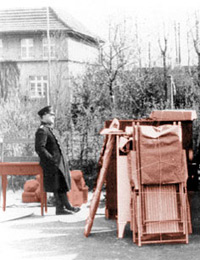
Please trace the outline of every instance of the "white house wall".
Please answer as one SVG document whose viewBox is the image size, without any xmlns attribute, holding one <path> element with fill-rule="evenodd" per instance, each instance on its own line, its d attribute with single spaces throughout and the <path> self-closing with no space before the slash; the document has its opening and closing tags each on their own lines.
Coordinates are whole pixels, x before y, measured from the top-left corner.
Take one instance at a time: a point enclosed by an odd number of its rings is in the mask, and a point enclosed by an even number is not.
<svg viewBox="0 0 200 260">
<path fill-rule="evenodd" d="M 68 59 L 73 62 L 88 63 L 93 64 L 99 61 L 99 52 L 97 48 L 86 44 L 86 43 L 74 40 L 75 39 L 68 38 Z"/>
<path fill-rule="evenodd" d="M 5 35 L 1 37 L 3 44 L 3 51 L 4 55 L 3 59 L 9 61 L 13 61 L 17 62 L 20 72 L 20 90 L 21 94 L 25 96 L 29 96 L 30 91 L 29 80 L 29 76 L 48 76 L 48 67 L 47 58 L 44 58 L 43 55 L 42 34 L 14 34 L 10 35 Z M 69 94 L 67 95 L 71 97 L 70 90 L 70 77 L 79 75 L 84 73 L 87 67 L 98 62 L 99 58 L 99 52 L 97 48 L 89 45 L 87 43 L 79 41 L 69 38 L 67 38 L 66 45 L 64 40 L 62 43 L 66 47 L 66 51 L 62 46 L 62 50 L 66 55 L 64 55 L 62 60 L 52 60 L 52 64 L 51 68 L 52 72 L 52 85 L 56 85 L 53 78 L 56 74 L 61 76 L 62 85 Z M 33 57 L 28 59 L 21 59 L 21 39 L 25 39 L 27 38 L 32 38 L 34 45 Z M 62 73 L 57 72 L 60 63 L 64 69 Z"/>
<path fill-rule="evenodd" d="M 83 75 L 86 70 L 88 67 L 89 66 L 85 63 L 69 62 L 71 61 L 69 61 L 68 65 L 69 71 L 69 78 L 78 76 Z"/>
<path fill-rule="evenodd" d="M 29 88 L 29 76 L 47 76 L 48 74 L 48 67 L 46 62 L 30 62 L 30 61 L 28 62 L 18 63 L 18 66 L 20 70 L 20 90 L 21 94 L 26 95 L 28 95 L 30 89 Z"/>
</svg>

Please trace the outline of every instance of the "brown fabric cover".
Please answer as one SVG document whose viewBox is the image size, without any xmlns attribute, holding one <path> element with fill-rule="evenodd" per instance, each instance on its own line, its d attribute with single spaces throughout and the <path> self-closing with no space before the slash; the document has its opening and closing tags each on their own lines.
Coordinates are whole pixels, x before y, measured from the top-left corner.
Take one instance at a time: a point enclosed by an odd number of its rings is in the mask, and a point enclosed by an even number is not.
<svg viewBox="0 0 200 260">
<path fill-rule="evenodd" d="M 181 133 L 181 127 L 177 125 L 163 125 L 158 127 L 150 126 L 139 126 L 139 146 L 140 160 L 141 180 L 142 184 L 156 184 L 179 183 L 185 181 L 186 177 L 184 171 L 184 166 Z"/>
</svg>

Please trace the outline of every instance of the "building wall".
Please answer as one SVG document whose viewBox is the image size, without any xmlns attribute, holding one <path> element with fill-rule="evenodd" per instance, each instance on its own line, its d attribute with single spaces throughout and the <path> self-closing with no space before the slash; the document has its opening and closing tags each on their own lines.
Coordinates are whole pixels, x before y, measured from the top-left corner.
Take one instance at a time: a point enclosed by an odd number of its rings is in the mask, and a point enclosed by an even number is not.
<svg viewBox="0 0 200 260">
<path fill-rule="evenodd" d="M 17 34 L 8 35 L 0 36 L 3 42 L 3 60 L 17 61 L 20 71 L 20 90 L 23 95 L 28 96 L 30 92 L 30 88 L 29 79 L 30 76 L 48 76 L 48 67 L 47 58 L 43 58 L 43 47 L 42 34 Z M 63 88 L 69 92 L 70 77 L 82 74 L 85 70 L 89 64 L 93 64 L 98 62 L 99 56 L 98 49 L 94 46 L 89 45 L 84 43 L 84 42 L 69 38 L 67 40 L 62 38 L 62 42 L 59 42 L 59 39 L 55 39 L 55 48 L 59 48 L 59 55 L 51 61 L 51 77 L 52 83 L 51 89 L 55 86 Z M 34 45 L 33 52 L 33 58 L 26 59 L 22 59 L 21 54 L 21 39 L 25 39 L 27 38 L 33 38 Z"/>
<path fill-rule="evenodd" d="M 20 48 L 19 41 L 19 37 L 17 37 L 14 35 L 7 35 L 3 37 L 2 36 L 3 48 L 3 59 L 8 60 L 15 60 L 19 59 L 18 55 L 20 54 Z"/>
<path fill-rule="evenodd" d="M 98 49 L 93 46 L 82 43 L 84 42 L 77 41 L 73 39 L 69 38 L 68 41 L 68 56 L 69 60 L 73 61 L 89 63 L 94 63 L 98 62 L 99 57 L 99 53 Z"/>
<path fill-rule="evenodd" d="M 69 70 L 69 77 L 74 76 L 80 75 L 84 73 L 88 67 L 89 66 L 96 64 L 99 62 L 99 50 L 94 46 L 86 44 L 83 44 L 82 42 L 69 38 L 68 39 L 68 58 L 69 62 L 68 66 Z"/>
<path fill-rule="evenodd" d="M 20 92 L 24 95 L 28 95 L 29 90 L 29 76 L 47 76 L 48 74 L 48 66 L 46 62 L 20 62 L 19 61 L 18 66 L 20 70 L 20 82 L 21 90 Z"/>
<path fill-rule="evenodd" d="M 3 42 L 3 55 L 5 60 L 9 60 L 22 61 L 24 60 L 29 61 L 43 61 L 48 59 L 43 57 L 43 45 L 42 38 L 43 40 L 42 34 L 27 34 L 19 35 L 14 34 L 8 35 L 0 36 Z M 66 39 L 61 39 L 60 42 L 58 38 L 54 39 L 55 43 L 55 47 L 58 54 L 59 55 L 55 58 L 68 60 L 74 63 L 87 64 L 93 64 L 99 61 L 99 51 L 94 45 L 90 45 L 82 41 L 76 40 L 68 37 L 66 42 Z M 29 59 L 23 59 L 21 56 L 21 39 L 32 38 L 34 43 L 33 54 L 33 58 Z"/>
<path fill-rule="evenodd" d="M 33 60 L 42 59 L 42 40 L 41 35 L 33 35 L 29 34 L 19 35 L 14 34 L 10 35 L 7 35 L 0 37 L 1 38 L 3 39 L 3 43 L 4 59 L 6 60 L 10 60 L 19 61 L 23 60 L 21 57 L 21 39 L 32 38 L 33 38 L 34 44 L 34 55 Z"/>
</svg>

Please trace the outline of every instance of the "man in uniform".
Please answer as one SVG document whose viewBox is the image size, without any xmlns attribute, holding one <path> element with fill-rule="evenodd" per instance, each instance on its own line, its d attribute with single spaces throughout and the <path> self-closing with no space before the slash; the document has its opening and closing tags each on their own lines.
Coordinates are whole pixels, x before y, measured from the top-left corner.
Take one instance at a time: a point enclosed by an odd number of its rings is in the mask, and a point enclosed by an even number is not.
<svg viewBox="0 0 200 260">
<path fill-rule="evenodd" d="M 71 214 L 80 210 L 80 208 L 72 207 L 68 200 L 66 192 L 68 192 L 71 188 L 71 180 L 69 168 L 67 160 L 64 152 L 60 143 L 59 138 L 58 132 L 53 129 L 55 117 L 55 114 L 51 106 L 46 106 L 39 111 L 38 114 L 41 120 L 41 124 L 36 132 L 35 137 L 35 149 L 40 159 L 40 164 L 43 170 L 44 182 L 44 188 L 46 192 L 53 192 L 54 194 L 56 206 L 56 215 L 64 215 Z"/>
</svg>

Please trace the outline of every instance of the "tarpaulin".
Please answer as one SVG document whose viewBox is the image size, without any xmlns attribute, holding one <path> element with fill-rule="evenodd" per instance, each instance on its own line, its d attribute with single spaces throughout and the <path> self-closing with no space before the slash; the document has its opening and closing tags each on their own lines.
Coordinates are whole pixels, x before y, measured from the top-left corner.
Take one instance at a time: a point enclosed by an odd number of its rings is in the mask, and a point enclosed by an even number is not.
<svg viewBox="0 0 200 260">
<path fill-rule="evenodd" d="M 179 183 L 185 181 L 187 177 L 185 174 L 185 165 L 182 144 L 181 130 L 181 126 L 177 125 L 163 125 L 158 127 L 150 126 L 139 126 L 138 129 L 139 141 L 138 139 L 140 161 L 141 181 L 142 184 L 156 184 Z"/>
</svg>

